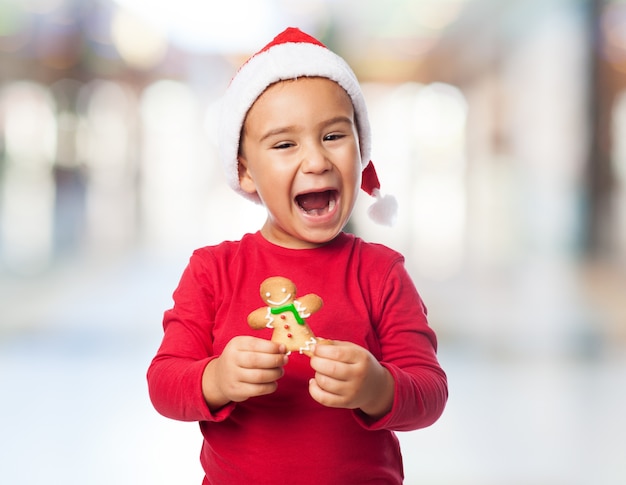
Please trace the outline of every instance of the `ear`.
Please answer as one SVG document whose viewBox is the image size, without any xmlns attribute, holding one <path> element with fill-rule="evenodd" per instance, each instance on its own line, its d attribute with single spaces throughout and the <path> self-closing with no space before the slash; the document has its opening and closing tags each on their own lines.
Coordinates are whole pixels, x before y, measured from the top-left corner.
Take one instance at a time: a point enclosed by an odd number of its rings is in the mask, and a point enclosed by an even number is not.
<svg viewBox="0 0 626 485">
<path fill-rule="evenodd" d="M 255 183 L 251 174 L 248 168 L 248 164 L 246 158 L 240 154 L 238 157 L 238 168 L 239 182 L 240 186 L 243 191 L 248 193 L 253 194 L 257 191 Z"/>
</svg>

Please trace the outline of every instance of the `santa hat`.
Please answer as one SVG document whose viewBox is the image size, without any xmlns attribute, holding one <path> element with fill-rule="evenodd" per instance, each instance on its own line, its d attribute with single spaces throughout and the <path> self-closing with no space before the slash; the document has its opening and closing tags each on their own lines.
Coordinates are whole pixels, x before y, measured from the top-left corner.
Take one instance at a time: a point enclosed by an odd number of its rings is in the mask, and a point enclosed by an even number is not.
<svg viewBox="0 0 626 485">
<path fill-rule="evenodd" d="M 397 208 L 396 199 L 390 196 L 383 197 L 380 192 L 380 184 L 370 156 L 371 150 L 371 133 L 365 100 L 356 76 L 344 59 L 331 51 L 319 41 L 296 28 L 291 27 L 284 31 L 242 65 L 232 80 L 222 99 L 218 138 L 220 157 L 222 161 L 229 186 L 244 197 L 259 203 L 258 195 L 245 192 L 240 188 L 238 168 L 238 155 L 241 131 L 247 113 L 255 101 L 270 85 L 279 81 L 301 77 L 324 77 L 336 82 L 345 90 L 350 97 L 355 110 L 363 170 L 361 189 L 378 200 L 368 210 L 369 216 L 378 223 L 388 225 L 393 224 Z"/>
</svg>

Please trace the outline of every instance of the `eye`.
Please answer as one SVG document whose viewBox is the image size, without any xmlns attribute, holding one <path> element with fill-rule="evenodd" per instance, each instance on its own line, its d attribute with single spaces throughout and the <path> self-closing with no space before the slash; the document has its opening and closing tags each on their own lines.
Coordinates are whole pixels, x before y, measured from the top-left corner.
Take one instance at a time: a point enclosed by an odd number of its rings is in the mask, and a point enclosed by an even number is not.
<svg viewBox="0 0 626 485">
<path fill-rule="evenodd" d="M 270 292 L 266 292 L 265 296 L 268 298 L 272 295 L 271 294 Z"/>
<path fill-rule="evenodd" d="M 282 150 L 290 148 L 294 146 L 295 146 L 295 144 L 291 142 L 280 142 L 280 143 L 273 145 L 273 147 L 272 148 L 276 150 Z"/>
<path fill-rule="evenodd" d="M 286 288 L 282 288 L 282 290 L 280 290 L 284 293 L 285 293 L 287 292 Z"/>
<path fill-rule="evenodd" d="M 330 133 L 332 134 L 325 135 L 323 139 L 325 140 L 323 141 L 333 141 L 338 140 L 345 137 L 345 135 L 340 133 Z"/>
</svg>

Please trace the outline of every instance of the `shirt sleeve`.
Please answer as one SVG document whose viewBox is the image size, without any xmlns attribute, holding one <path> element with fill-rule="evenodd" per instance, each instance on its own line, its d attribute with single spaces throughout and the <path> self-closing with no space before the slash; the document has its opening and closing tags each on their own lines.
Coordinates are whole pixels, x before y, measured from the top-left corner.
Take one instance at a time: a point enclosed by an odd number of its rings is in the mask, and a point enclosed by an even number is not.
<svg viewBox="0 0 626 485">
<path fill-rule="evenodd" d="M 164 416 L 181 421 L 221 421 L 227 418 L 235 406 L 233 402 L 215 412 L 210 411 L 202 393 L 202 377 L 206 366 L 214 357 L 211 331 L 214 320 L 214 301 L 210 286 L 206 276 L 207 272 L 204 262 L 198 254 L 194 252 L 174 294 L 174 307 L 165 312 L 163 322 L 164 335 L 160 346 L 148 369 L 147 376 L 150 398 L 155 409 Z"/>
<path fill-rule="evenodd" d="M 397 431 L 408 431 L 429 426 L 435 422 L 443 412 L 448 396 L 447 378 L 437 359 L 437 340 L 433 329 L 428 325 L 426 308 L 403 264 L 403 260 L 399 259 L 392 265 L 379 293 L 380 297 L 379 301 L 374 300 L 374 311 L 372 316 L 381 346 L 381 364 L 386 367 L 393 377 L 395 385 L 393 406 L 389 413 L 374 422 L 362 412 L 355 412 L 356 419 L 367 429 L 389 429 Z"/>
</svg>

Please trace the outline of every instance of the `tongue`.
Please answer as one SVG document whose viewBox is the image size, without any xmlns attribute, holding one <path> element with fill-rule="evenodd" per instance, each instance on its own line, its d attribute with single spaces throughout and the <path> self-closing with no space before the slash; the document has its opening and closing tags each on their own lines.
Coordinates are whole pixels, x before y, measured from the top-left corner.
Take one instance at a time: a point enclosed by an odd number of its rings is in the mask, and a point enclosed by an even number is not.
<svg viewBox="0 0 626 485">
<path fill-rule="evenodd" d="M 297 197 L 297 201 L 300 206 L 304 211 L 309 212 L 320 211 L 327 208 L 329 204 L 330 192 L 321 192 L 317 193 L 310 193 L 301 195 Z"/>
</svg>

